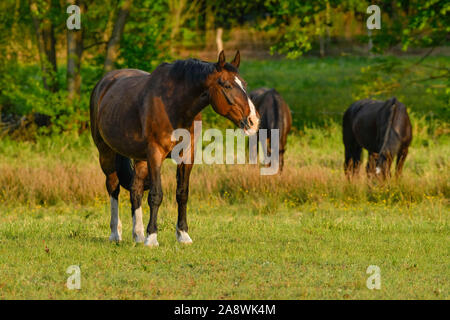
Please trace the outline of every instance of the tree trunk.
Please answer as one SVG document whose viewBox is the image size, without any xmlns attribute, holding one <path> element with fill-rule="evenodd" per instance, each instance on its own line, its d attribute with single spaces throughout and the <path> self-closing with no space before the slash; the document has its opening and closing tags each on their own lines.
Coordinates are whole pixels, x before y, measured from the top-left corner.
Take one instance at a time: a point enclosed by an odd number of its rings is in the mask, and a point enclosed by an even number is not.
<svg viewBox="0 0 450 320">
<path fill-rule="evenodd" d="M 174 0 L 169 2 L 169 9 L 171 13 L 171 21 L 170 44 L 170 52 L 172 56 L 176 55 L 175 45 L 178 39 L 179 34 L 182 23 L 182 15 L 187 11 L 186 4 L 186 0 Z"/>
<path fill-rule="evenodd" d="M 212 2 L 211 0 L 206 2 L 205 17 L 205 48 L 209 50 L 214 50 L 214 41 L 215 35 L 214 36 L 215 30 L 214 26 L 215 22 L 215 18 L 214 13 L 212 7 Z"/>
<path fill-rule="evenodd" d="M 324 36 L 325 32 L 326 20 L 326 13 L 324 18 L 321 14 L 315 14 L 314 16 L 315 32 L 318 37 L 319 43 L 319 54 L 322 59 L 325 55 L 325 41 Z"/>
<path fill-rule="evenodd" d="M 58 85 L 56 76 L 57 74 L 56 49 L 55 50 L 56 42 L 54 32 L 54 28 L 52 22 L 49 18 L 45 18 L 45 14 L 39 12 L 38 7 L 35 1 L 30 0 L 30 9 L 37 40 L 42 72 L 43 72 L 43 80 L 44 88 L 52 92 L 56 92 L 58 89 Z"/>
<path fill-rule="evenodd" d="M 372 56 L 373 43 L 372 38 L 372 31 L 369 29 L 367 29 L 368 35 L 368 55 L 371 56 Z"/>
<path fill-rule="evenodd" d="M 330 46 L 331 38 L 330 40 L 331 15 L 331 11 L 329 1 L 326 1 L 326 8 L 325 27 L 325 35 L 322 35 L 325 37 L 324 44 L 324 57 L 326 54 L 326 50 L 329 50 Z"/>
<path fill-rule="evenodd" d="M 325 40 L 323 36 L 324 35 L 319 35 L 319 42 L 320 52 L 320 56 L 322 59 L 325 55 Z"/>
<path fill-rule="evenodd" d="M 181 29 L 187 20 L 198 17 L 199 14 L 200 4 L 199 0 L 169 0 L 170 22 L 168 25 L 170 29 L 170 51 L 172 56 L 176 55 L 176 45 L 180 39 L 180 35 Z"/>
<path fill-rule="evenodd" d="M 121 38 L 123 34 L 125 24 L 133 1 L 131 0 L 124 0 L 120 8 L 119 9 L 112 33 L 107 45 L 106 52 L 104 67 L 104 73 L 108 72 L 114 69 L 114 64 L 116 60 L 119 53 L 120 43 Z"/>
<path fill-rule="evenodd" d="M 67 80 L 67 84 L 68 96 L 69 100 L 80 97 L 81 89 L 81 63 L 83 51 L 83 31 L 82 27 L 80 30 L 75 29 L 71 30 L 67 29 L 67 75 L 66 73 Z M 81 12 L 85 12 L 85 7 L 82 1 L 77 0 L 75 4 L 79 6 L 81 10 Z M 72 1 L 68 0 L 68 3 L 72 4 Z"/>
</svg>

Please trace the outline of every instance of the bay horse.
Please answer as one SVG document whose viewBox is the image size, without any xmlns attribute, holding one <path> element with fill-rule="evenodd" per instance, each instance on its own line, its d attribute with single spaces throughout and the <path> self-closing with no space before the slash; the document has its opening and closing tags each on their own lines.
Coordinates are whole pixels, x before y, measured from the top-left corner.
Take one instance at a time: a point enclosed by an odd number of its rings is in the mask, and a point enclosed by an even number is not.
<svg viewBox="0 0 450 320">
<path fill-rule="evenodd" d="M 91 131 L 94 142 L 98 149 L 100 165 L 106 177 L 106 187 L 110 197 L 111 210 L 110 241 L 122 241 L 121 226 L 118 208 L 118 198 L 121 186 L 130 191 L 134 241 L 141 242 L 150 247 L 158 246 L 157 235 L 157 214 L 164 195 L 161 186 L 161 165 L 177 142 L 171 139 L 174 129 L 185 128 L 191 133 L 190 154 L 182 156 L 191 159 L 177 165 L 177 181 L 176 198 L 178 205 L 178 219 L 176 229 L 176 238 L 181 243 L 192 243 L 188 230 L 186 216 L 189 188 L 189 179 L 194 160 L 194 120 L 201 120 L 201 110 L 211 104 L 215 112 L 229 119 L 248 135 L 256 134 L 259 122 L 259 118 L 254 107 L 246 92 L 246 84 L 239 74 L 240 57 L 239 50 L 231 63 L 226 62 L 223 50 L 215 64 L 195 59 L 179 60 L 172 63 L 162 63 L 151 74 L 140 70 L 132 69 L 122 69 L 109 72 L 97 83 L 92 92 L 90 102 L 90 115 Z M 149 189 L 148 202 L 150 209 L 150 219 L 144 236 L 141 205 L 144 189 Z M 133 167 L 130 159 L 134 160 Z"/>
<path fill-rule="evenodd" d="M 275 89 L 263 88 L 259 88 L 250 92 L 250 97 L 253 102 L 260 117 L 260 124 L 259 129 L 267 129 L 268 133 L 266 141 L 262 141 L 263 145 L 263 150 L 266 150 L 270 156 L 272 142 L 271 139 L 270 130 L 275 129 L 279 129 L 279 152 L 280 174 L 284 165 L 284 155 L 286 148 L 287 136 L 291 128 L 292 122 L 292 116 L 289 107 L 282 97 Z"/>
<path fill-rule="evenodd" d="M 412 140 L 412 129 L 410 120 L 405 106 L 394 97 L 386 101 L 382 101 L 366 99 L 358 101 L 352 104 L 346 111 L 343 118 L 343 140 L 345 147 L 345 171 L 348 177 L 354 174 L 359 170 L 362 148 L 368 149 L 369 159 L 367 163 L 366 169 L 368 176 L 378 176 L 384 179 L 390 176 L 390 168 L 395 156 L 397 156 L 396 171 L 396 176 L 400 175 L 407 155 L 409 146 Z"/>
</svg>

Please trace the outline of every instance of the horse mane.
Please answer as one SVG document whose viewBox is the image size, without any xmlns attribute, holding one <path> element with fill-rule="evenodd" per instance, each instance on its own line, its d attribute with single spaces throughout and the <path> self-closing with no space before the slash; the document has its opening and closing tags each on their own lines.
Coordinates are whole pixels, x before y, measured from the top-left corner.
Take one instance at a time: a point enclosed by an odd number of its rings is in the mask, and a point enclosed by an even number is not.
<svg viewBox="0 0 450 320">
<path fill-rule="evenodd" d="M 178 60 L 170 64 L 171 68 L 169 74 L 170 77 L 177 81 L 183 81 L 187 82 L 191 84 L 201 83 L 205 81 L 208 76 L 218 70 L 217 64 L 190 58 L 185 60 Z M 232 64 L 226 63 L 224 67 L 226 70 L 237 73 L 238 71 Z"/>
</svg>

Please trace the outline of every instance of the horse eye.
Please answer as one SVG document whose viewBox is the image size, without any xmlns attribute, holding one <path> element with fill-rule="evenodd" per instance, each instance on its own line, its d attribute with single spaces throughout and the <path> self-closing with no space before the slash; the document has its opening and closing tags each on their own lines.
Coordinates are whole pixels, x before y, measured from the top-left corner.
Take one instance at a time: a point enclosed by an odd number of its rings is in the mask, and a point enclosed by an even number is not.
<svg viewBox="0 0 450 320">
<path fill-rule="evenodd" d="M 231 89 L 232 88 L 231 84 L 227 81 L 222 81 L 220 78 L 218 82 L 219 84 L 219 85 L 227 89 Z"/>
</svg>

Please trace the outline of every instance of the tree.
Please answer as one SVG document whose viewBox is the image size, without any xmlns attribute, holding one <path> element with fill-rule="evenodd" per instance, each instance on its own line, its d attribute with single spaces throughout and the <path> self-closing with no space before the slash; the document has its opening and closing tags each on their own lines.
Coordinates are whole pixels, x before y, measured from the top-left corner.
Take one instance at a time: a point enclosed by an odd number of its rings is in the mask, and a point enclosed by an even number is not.
<svg viewBox="0 0 450 320">
<path fill-rule="evenodd" d="M 402 39 L 403 49 L 406 51 L 409 46 L 414 45 L 434 47 L 441 45 L 446 41 L 450 40 L 449 33 L 450 35 L 450 2 L 442 0 L 435 0 L 425 1 L 417 0 L 415 1 L 408 1 L 409 7 L 408 5 L 409 16 L 408 23 L 402 32 L 403 36 Z"/>
<path fill-rule="evenodd" d="M 67 29 L 67 83 L 68 97 L 70 101 L 76 97 L 80 98 L 81 88 L 81 65 L 83 50 L 84 50 L 83 43 L 83 27 L 79 30 L 75 29 L 71 30 Z M 85 13 L 85 3 L 81 0 L 75 1 L 75 5 L 79 6 L 81 13 Z M 69 0 L 66 2 L 71 5 L 73 1 Z"/>
<path fill-rule="evenodd" d="M 104 65 L 104 73 L 108 72 L 114 69 L 114 64 L 119 54 L 120 42 L 124 29 L 127 18 L 129 14 L 130 8 L 133 2 L 132 0 L 123 0 L 120 4 L 118 12 L 112 33 L 109 39 L 106 49 L 106 53 Z"/>
<path fill-rule="evenodd" d="M 211 44 L 215 42 L 218 54 L 223 48 L 223 39 L 224 31 L 228 30 L 237 25 L 242 25 L 247 21 L 264 15 L 267 11 L 264 4 L 265 0 L 258 0 L 233 2 L 226 0 L 205 0 L 203 4 L 204 10 L 205 42 L 207 47 L 211 47 Z"/>
<path fill-rule="evenodd" d="M 190 19 L 194 18 L 198 14 L 199 10 L 199 0 L 168 0 L 169 11 L 170 15 L 170 19 L 167 21 L 170 28 L 170 49 L 171 55 L 176 55 L 175 46 L 179 39 L 180 32 L 183 25 Z"/>
<path fill-rule="evenodd" d="M 385 60 L 381 58 L 372 66 L 363 69 L 360 92 L 362 96 L 377 95 L 391 95 L 394 90 L 400 87 L 409 86 L 426 86 L 440 97 L 444 97 L 447 106 L 449 102 L 450 94 L 447 87 L 432 82 L 438 79 L 450 79 L 450 68 L 446 64 L 438 65 L 430 65 L 425 63 L 427 59 L 436 47 L 443 44 L 449 40 L 450 25 L 448 15 L 450 11 L 450 2 L 436 0 L 424 1 L 417 0 L 415 1 L 408 1 L 406 5 L 402 7 L 401 2 L 396 3 L 397 10 L 401 9 L 405 10 L 408 14 L 400 35 L 399 34 L 397 42 L 402 44 L 402 48 L 405 52 L 410 46 L 425 47 L 429 49 L 419 58 L 414 63 L 406 62 L 401 59 L 383 61 Z M 376 43 L 383 47 L 383 41 L 392 41 L 392 38 L 388 39 L 381 38 Z M 383 77 L 382 74 L 388 74 L 388 77 Z M 443 94 L 438 94 L 438 91 L 443 91 Z"/>
<path fill-rule="evenodd" d="M 43 81 L 44 87 L 52 92 L 56 92 L 58 89 L 58 83 L 56 78 L 57 72 L 56 49 L 56 42 L 53 23 L 50 17 L 50 12 L 52 8 L 52 1 L 39 2 L 39 7 L 35 0 L 30 0 L 29 4 L 35 31 L 37 43 L 43 76 Z"/>
<path fill-rule="evenodd" d="M 120 55 L 116 65 L 121 68 L 134 68 L 151 71 L 163 61 L 169 61 L 173 58 L 170 48 L 170 13 L 168 9 L 168 0 L 142 0 L 144 1 L 135 2 L 132 7 L 130 12 L 130 16 L 126 24 L 120 46 Z"/>
</svg>

